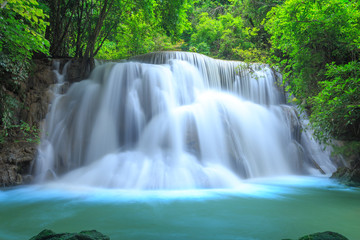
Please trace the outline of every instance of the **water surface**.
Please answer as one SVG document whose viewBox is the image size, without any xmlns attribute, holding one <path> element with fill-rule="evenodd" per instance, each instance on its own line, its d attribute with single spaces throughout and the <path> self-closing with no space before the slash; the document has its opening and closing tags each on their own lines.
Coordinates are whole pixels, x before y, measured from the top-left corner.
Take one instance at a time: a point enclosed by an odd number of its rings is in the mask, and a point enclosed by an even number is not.
<svg viewBox="0 0 360 240">
<path fill-rule="evenodd" d="M 338 232 L 353 240 L 360 239 L 359 219 L 360 215 L 360 190 L 346 187 L 326 178 L 306 177 L 289 177 L 273 179 L 255 179 L 246 182 L 237 189 L 220 189 L 143 191 L 110 189 L 82 188 L 68 185 L 50 184 L 0 190 L 0 239 L 28 239 L 46 228 L 58 232 L 76 232 L 95 229 L 109 236 L 114 240 L 119 239 L 136 240 L 151 239 L 202 239 L 277 240 L 287 238 L 292 238 L 296 239 L 306 234 L 328 230 Z"/>
</svg>

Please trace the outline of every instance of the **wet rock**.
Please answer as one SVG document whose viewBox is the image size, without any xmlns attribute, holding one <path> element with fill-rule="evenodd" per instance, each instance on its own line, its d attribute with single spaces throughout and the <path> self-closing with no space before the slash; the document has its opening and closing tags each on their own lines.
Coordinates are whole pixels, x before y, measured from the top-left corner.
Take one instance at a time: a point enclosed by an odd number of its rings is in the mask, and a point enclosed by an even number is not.
<svg viewBox="0 0 360 240">
<path fill-rule="evenodd" d="M 0 145 L 0 187 L 6 187 L 19 185 L 25 183 L 29 181 L 29 177 L 27 177 L 30 171 L 30 167 L 36 155 L 37 150 L 36 143 L 19 142 L 17 143 L 5 143 Z"/>
<path fill-rule="evenodd" d="M 342 168 L 338 168 L 337 171 L 330 177 L 339 180 L 340 182 L 345 184 L 349 186 L 360 187 L 360 168 L 354 168 L 340 167 Z"/>
<path fill-rule="evenodd" d="M 299 115 L 294 107 L 286 105 L 283 105 L 281 106 L 286 118 L 290 128 L 291 134 L 292 139 L 298 142 L 301 142 L 301 136 L 302 126 L 300 120 L 298 116 Z"/>
<path fill-rule="evenodd" d="M 82 63 L 81 59 L 72 59 L 67 71 L 66 76 L 66 81 L 68 81 L 71 85 L 71 83 L 78 82 L 84 79 L 82 75 Z"/>
<path fill-rule="evenodd" d="M 340 162 L 340 160 L 345 163 L 342 166 L 338 168 L 336 172 L 334 172 L 331 178 L 336 179 L 342 183 L 351 186 L 360 187 L 360 147 L 359 149 L 360 143 L 358 142 L 335 141 L 334 144 L 334 151 L 332 157 L 333 161 Z"/>
<path fill-rule="evenodd" d="M 111 239 L 107 236 L 95 230 L 86 231 L 82 231 L 79 233 L 60 233 L 58 234 L 50 230 L 45 229 L 37 235 L 31 238 L 30 240 L 109 240 Z"/>
<path fill-rule="evenodd" d="M 0 144 L 0 187 L 7 187 L 31 182 L 30 167 L 36 155 L 37 149 L 38 134 L 40 134 L 41 124 L 45 118 L 48 111 L 49 105 L 53 97 L 49 89 L 56 81 L 56 76 L 54 72 L 54 61 L 60 62 L 61 70 L 70 59 L 60 59 L 52 60 L 44 58 L 42 59 L 34 59 L 29 77 L 25 81 L 21 82 L 20 91 L 23 94 L 14 95 L 19 101 L 23 103 L 23 109 L 16 112 L 17 120 L 17 124 L 26 123 L 26 126 L 32 129 L 25 132 L 19 128 L 15 129 L 11 129 L 11 133 L 7 138 L 5 143 Z M 76 68 L 76 63 L 73 67 L 75 72 L 70 73 L 72 81 L 76 81 L 77 77 Z"/>
<path fill-rule="evenodd" d="M 38 127 L 40 122 L 44 119 L 48 111 L 48 106 L 51 100 L 51 96 L 48 91 L 49 87 L 55 82 L 55 75 L 52 69 L 52 61 L 45 59 L 34 60 L 34 66 L 29 78 L 25 83 L 23 87 L 25 94 L 25 99 L 21 102 L 24 102 L 24 107 L 20 114 L 20 118 L 31 126 L 35 126 Z"/>
</svg>

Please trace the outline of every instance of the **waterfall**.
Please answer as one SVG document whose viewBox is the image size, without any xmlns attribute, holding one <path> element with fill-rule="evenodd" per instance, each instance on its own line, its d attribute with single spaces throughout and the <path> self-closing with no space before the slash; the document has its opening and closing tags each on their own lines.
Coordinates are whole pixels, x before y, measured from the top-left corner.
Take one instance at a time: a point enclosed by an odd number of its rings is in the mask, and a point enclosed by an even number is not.
<svg viewBox="0 0 360 240">
<path fill-rule="evenodd" d="M 63 183 L 116 188 L 157 189 L 208 188 L 230 188 L 238 186 L 244 179 L 299 174 L 328 174 L 334 171 L 335 167 L 326 154 L 317 154 L 322 150 L 309 140 L 304 141 L 300 122 L 294 108 L 285 104 L 284 94 L 279 85 L 280 75 L 264 64 L 247 64 L 242 62 L 217 60 L 195 53 L 173 52 L 158 52 L 135 57 L 126 62 L 105 64 L 97 67 L 92 73 L 89 79 L 73 84 L 65 94 L 56 97 L 47 116 L 38 158 L 35 164 L 36 179 L 41 182 L 49 180 L 49 175 Z"/>
</svg>

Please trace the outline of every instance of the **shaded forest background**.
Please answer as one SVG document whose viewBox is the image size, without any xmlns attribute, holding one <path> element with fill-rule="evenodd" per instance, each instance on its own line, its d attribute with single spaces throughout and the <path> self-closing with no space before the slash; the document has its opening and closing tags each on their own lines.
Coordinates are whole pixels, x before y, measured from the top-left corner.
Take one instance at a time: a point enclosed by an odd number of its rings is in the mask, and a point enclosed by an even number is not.
<svg viewBox="0 0 360 240">
<path fill-rule="evenodd" d="M 94 67 L 94 59 L 118 60 L 150 52 L 168 50 L 196 52 L 221 59 L 268 63 L 284 74 L 284 85 L 291 96 L 291 100 L 300 106 L 309 115 L 316 137 L 323 142 L 328 142 L 332 138 L 350 141 L 351 151 L 360 149 L 360 7 L 359 1 L 342 0 L 150 0 L 0 0 L 0 142 L 6 141 L 14 128 L 33 133 L 38 131 L 18 117 L 19 110 L 25 105 L 16 97 L 23 94 L 21 84 L 31 73 L 34 58 L 51 58 L 68 57 L 80 59 L 84 66 Z"/>
</svg>

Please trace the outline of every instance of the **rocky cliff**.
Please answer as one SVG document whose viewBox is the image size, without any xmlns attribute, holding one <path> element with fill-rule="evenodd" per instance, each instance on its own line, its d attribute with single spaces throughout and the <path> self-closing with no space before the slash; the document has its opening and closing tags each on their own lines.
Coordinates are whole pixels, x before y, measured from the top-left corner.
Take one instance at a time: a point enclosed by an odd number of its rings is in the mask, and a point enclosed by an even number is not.
<svg viewBox="0 0 360 240">
<path fill-rule="evenodd" d="M 49 86 L 53 84 L 55 80 L 55 76 L 52 70 L 52 61 L 45 59 L 35 60 L 34 59 L 28 79 L 21 83 L 20 88 L 20 93 L 17 97 L 17 100 L 22 104 L 17 116 L 19 124 L 23 121 L 26 125 L 28 127 L 32 129 L 39 129 L 42 120 L 45 118 L 51 97 L 48 93 Z M 29 180 L 26 176 L 30 173 L 31 164 L 36 155 L 37 141 L 32 135 L 30 139 L 23 134 L 25 129 L 13 128 L 4 143 L 0 144 L 0 186 L 11 186 L 21 184 Z M 30 134 L 35 134 L 34 132 Z"/>
<path fill-rule="evenodd" d="M 4 187 L 13 186 L 26 183 L 31 181 L 31 166 L 37 154 L 37 149 L 42 121 L 45 119 L 52 96 L 50 88 L 56 81 L 56 76 L 54 72 L 54 61 L 60 62 L 60 70 L 61 72 L 66 62 L 70 61 L 70 59 L 58 59 L 52 60 L 45 58 L 43 59 L 37 59 L 33 60 L 31 71 L 27 80 L 21 83 L 19 93 L 17 99 L 22 105 L 17 115 L 18 120 L 20 127 L 12 129 L 5 142 L 0 144 L 0 187 Z M 73 60 L 68 69 L 67 80 L 72 83 L 80 80 L 80 68 L 79 61 Z"/>
</svg>

